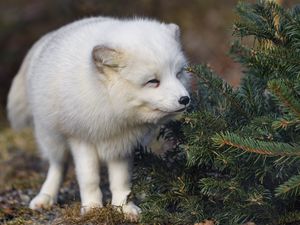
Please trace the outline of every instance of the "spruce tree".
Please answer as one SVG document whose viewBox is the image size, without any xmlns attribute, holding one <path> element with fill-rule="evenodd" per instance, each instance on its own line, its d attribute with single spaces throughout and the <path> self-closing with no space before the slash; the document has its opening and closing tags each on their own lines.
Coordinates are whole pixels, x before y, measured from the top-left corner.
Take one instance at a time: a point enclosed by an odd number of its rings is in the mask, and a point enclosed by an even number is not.
<svg viewBox="0 0 300 225">
<path fill-rule="evenodd" d="M 194 224 L 206 219 L 211 219 L 217 224 L 228 225 L 243 224 L 252 220 L 256 225 L 278 224 L 300 224 L 300 204 L 299 200 L 300 190 L 300 81 L 300 8 L 285 9 L 271 1 L 259 1 L 255 3 L 241 3 L 237 5 L 238 20 L 235 24 L 233 33 L 236 39 L 231 48 L 230 55 L 243 66 L 243 77 L 239 88 L 234 88 L 221 79 L 206 65 L 191 66 L 186 69 L 197 79 L 197 87 L 193 94 L 193 104 L 181 120 L 172 122 L 163 128 L 160 136 L 174 143 L 174 149 L 159 157 L 142 148 L 136 154 L 136 165 L 134 181 L 134 189 L 143 211 L 141 222 L 163 224 Z M 243 44 L 246 37 L 254 42 L 250 45 Z"/>
</svg>

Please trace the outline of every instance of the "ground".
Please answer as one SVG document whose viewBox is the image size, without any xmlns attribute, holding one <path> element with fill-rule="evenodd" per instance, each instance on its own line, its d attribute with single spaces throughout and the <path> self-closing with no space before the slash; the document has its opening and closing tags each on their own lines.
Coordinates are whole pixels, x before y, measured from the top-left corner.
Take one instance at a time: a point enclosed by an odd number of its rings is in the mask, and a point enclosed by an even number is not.
<svg viewBox="0 0 300 225">
<path fill-rule="evenodd" d="M 40 156 L 36 147 L 32 133 L 30 129 L 17 133 L 10 129 L 6 120 L 2 112 L 0 116 L 0 205 L 0 224 L 5 224 L 9 225 L 14 224 L 90 224 L 136 224 L 138 223 L 126 219 L 124 215 L 115 209 L 108 205 L 102 209 L 96 210 L 84 216 L 80 216 L 80 202 L 79 191 L 74 172 L 74 168 L 71 162 L 63 184 L 59 194 L 58 203 L 50 209 L 37 212 L 29 209 L 28 205 L 30 201 L 38 192 L 46 175 L 48 165 Z M 103 170 L 102 188 L 106 201 L 109 202 L 109 198 L 108 183 L 106 177 L 105 170 Z"/>
</svg>

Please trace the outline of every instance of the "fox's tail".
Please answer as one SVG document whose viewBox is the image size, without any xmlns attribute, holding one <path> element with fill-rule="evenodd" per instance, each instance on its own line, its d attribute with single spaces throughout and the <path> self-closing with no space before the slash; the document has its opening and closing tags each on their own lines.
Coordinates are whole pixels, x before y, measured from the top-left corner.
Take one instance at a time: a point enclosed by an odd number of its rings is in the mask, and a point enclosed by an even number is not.
<svg viewBox="0 0 300 225">
<path fill-rule="evenodd" d="M 26 127 L 31 126 L 32 122 L 32 115 L 29 104 L 27 94 L 25 70 L 26 64 L 26 58 L 20 70 L 14 79 L 8 95 L 7 112 L 8 118 L 13 129 L 19 130 Z"/>
<path fill-rule="evenodd" d="M 42 37 L 39 41 L 36 42 L 28 52 L 17 74 L 14 79 L 12 84 L 8 95 L 7 112 L 8 118 L 10 122 L 13 129 L 19 130 L 26 127 L 33 125 L 33 117 L 31 108 L 29 102 L 28 96 L 27 77 L 30 65 L 31 65 L 34 58 L 38 58 L 40 53 L 44 47 L 51 38 L 54 33 L 50 32 Z"/>
</svg>

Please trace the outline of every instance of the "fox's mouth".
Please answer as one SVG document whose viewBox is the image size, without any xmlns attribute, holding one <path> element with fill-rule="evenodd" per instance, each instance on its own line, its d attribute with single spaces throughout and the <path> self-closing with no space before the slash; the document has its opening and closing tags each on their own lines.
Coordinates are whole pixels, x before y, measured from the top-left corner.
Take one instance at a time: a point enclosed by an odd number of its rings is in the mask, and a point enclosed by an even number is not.
<svg viewBox="0 0 300 225">
<path fill-rule="evenodd" d="M 164 113 L 171 114 L 178 113 L 182 112 L 186 110 L 186 107 L 184 107 L 180 109 L 175 111 L 166 111 L 158 109 L 155 109 Z"/>
<path fill-rule="evenodd" d="M 185 111 L 186 107 L 184 107 L 180 109 L 173 112 L 181 112 Z"/>
</svg>

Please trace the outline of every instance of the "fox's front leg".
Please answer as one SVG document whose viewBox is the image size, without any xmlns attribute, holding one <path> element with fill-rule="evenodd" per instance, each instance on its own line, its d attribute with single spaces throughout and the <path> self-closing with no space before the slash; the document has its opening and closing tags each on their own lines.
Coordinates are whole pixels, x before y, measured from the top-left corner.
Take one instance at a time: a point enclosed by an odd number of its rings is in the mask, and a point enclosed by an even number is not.
<svg viewBox="0 0 300 225">
<path fill-rule="evenodd" d="M 70 142 L 72 154 L 74 159 L 75 167 L 80 190 L 82 208 L 81 212 L 84 213 L 95 207 L 102 207 L 102 194 L 99 185 L 100 185 L 99 162 L 99 158 L 96 149 L 92 146 L 84 142 L 77 140 L 71 140 Z"/>
<path fill-rule="evenodd" d="M 130 194 L 131 190 L 131 164 L 132 160 L 128 157 L 124 157 L 122 158 L 118 158 L 111 160 L 107 160 L 108 170 L 109 174 L 110 188 L 112 195 L 112 205 L 119 206 L 121 206 L 124 213 L 129 215 L 130 217 L 137 218 L 141 210 L 140 208 L 136 206 L 133 202 L 127 202 L 129 194 Z"/>
</svg>

